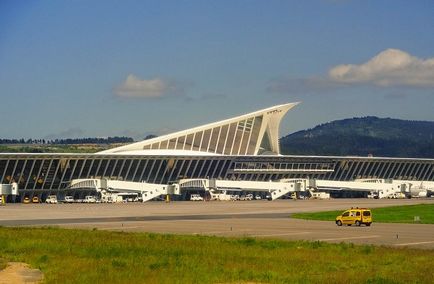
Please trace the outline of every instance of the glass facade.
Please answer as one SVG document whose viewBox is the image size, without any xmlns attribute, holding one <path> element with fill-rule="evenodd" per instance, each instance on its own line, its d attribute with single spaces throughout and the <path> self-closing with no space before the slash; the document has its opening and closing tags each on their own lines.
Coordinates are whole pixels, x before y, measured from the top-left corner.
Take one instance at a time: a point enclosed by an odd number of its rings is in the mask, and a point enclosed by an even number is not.
<svg viewBox="0 0 434 284">
<path fill-rule="evenodd" d="M 352 180 L 360 178 L 373 178 L 407 180 L 417 180 L 434 181 L 434 160 L 424 159 L 407 159 L 324 157 L 272 156 L 139 156 L 80 154 L 0 154 L 0 183 L 6 183 L 17 182 L 20 190 L 52 192 L 67 188 L 72 179 L 93 178 L 104 178 L 129 181 L 168 184 L 183 178 L 210 178 L 236 180 L 268 181 L 289 178 L 312 178 L 341 181 Z"/>
</svg>

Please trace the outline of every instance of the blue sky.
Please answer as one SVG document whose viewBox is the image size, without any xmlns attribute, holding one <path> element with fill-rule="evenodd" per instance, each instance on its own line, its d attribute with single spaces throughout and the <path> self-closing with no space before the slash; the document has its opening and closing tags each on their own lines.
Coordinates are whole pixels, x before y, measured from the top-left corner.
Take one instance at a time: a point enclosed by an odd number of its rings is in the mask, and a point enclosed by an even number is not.
<svg viewBox="0 0 434 284">
<path fill-rule="evenodd" d="M 1 120 L 0 129 L 2 138 L 52 138 L 127 135 L 139 139 L 149 134 L 164 134 L 286 102 L 301 101 L 300 105 L 288 113 L 281 126 L 282 135 L 332 120 L 367 115 L 417 120 L 434 120 L 434 1 L 252 1 L 4 1 L 0 2 L 0 80 Z"/>
</svg>

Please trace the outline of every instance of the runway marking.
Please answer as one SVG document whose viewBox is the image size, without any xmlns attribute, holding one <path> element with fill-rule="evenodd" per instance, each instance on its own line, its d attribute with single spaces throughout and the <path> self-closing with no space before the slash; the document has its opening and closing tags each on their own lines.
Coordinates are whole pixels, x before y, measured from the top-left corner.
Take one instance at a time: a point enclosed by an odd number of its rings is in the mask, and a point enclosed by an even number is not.
<svg viewBox="0 0 434 284">
<path fill-rule="evenodd" d="M 295 232 L 293 233 L 284 233 L 268 234 L 258 235 L 254 235 L 252 236 L 259 237 L 263 237 L 280 236 L 284 236 L 297 235 L 308 234 L 312 232 Z"/>
<path fill-rule="evenodd" d="M 209 232 L 205 231 L 200 233 L 194 232 L 196 233 L 192 233 L 193 235 L 214 234 L 222 234 L 233 233 L 237 235 L 242 234 L 248 234 L 249 231 L 243 230 L 238 231 L 236 230 L 225 230 L 223 231 L 211 231 Z"/>
<path fill-rule="evenodd" d="M 98 228 L 96 229 L 107 230 L 119 230 L 128 229 L 143 228 L 143 226 L 126 226 L 122 227 L 116 226 L 118 227 L 110 227 L 112 228 L 108 227 Z"/>
<path fill-rule="evenodd" d="M 366 236 L 352 237 L 333 238 L 324 239 L 320 239 L 317 241 L 326 241 L 343 240 L 360 239 L 373 238 L 377 238 L 381 236 L 378 235 L 374 235 L 370 236 Z"/>
<path fill-rule="evenodd" d="M 407 243 L 393 244 L 396 246 L 401 246 L 414 245 L 425 244 L 429 244 L 434 243 L 434 241 L 425 241 L 423 242 L 417 242 Z"/>
</svg>

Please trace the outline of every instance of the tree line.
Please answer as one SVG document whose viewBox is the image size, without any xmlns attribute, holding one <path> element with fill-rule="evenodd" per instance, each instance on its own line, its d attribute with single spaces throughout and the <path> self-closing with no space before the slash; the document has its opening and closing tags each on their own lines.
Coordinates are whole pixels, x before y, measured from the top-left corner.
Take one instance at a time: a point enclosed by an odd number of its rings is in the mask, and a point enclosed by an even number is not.
<svg viewBox="0 0 434 284">
<path fill-rule="evenodd" d="M 86 138 L 77 138 L 55 139 L 31 139 L 33 138 L 25 139 L 24 138 L 18 139 L 0 139 L 0 144 L 36 144 L 49 145 L 58 144 L 62 145 L 71 144 L 104 144 L 125 143 L 129 143 L 134 142 L 133 138 L 121 136 L 123 137 L 114 136 L 116 137 L 96 138 L 97 137 L 91 138 L 92 137 Z"/>
</svg>

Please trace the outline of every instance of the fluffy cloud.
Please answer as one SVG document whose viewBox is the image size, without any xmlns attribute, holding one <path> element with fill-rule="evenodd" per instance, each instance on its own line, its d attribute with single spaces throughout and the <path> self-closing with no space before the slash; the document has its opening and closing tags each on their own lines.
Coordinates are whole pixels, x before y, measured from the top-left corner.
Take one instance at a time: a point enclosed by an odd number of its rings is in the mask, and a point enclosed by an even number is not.
<svg viewBox="0 0 434 284">
<path fill-rule="evenodd" d="M 135 98 L 158 98 L 169 94 L 178 92 L 179 91 L 177 87 L 174 83 L 164 80 L 160 78 L 156 78 L 147 80 L 143 80 L 132 74 L 130 74 L 122 84 L 116 87 L 114 91 L 116 95 L 120 97 Z"/>
<path fill-rule="evenodd" d="M 424 59 L 418 58 L 398 49 L 388 49 L 383 51 L 365 63 L 358 65 L 349 64 L 343 65 L 339 65 L 330 69 L 328 75 L 330 80 L 337 83 L 350 84 L 364 84 L 382 86 L 380 87 L 397 86 L 424 87 L 434 87 L 434 58 Z"/>
</svg>

